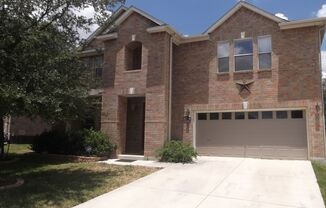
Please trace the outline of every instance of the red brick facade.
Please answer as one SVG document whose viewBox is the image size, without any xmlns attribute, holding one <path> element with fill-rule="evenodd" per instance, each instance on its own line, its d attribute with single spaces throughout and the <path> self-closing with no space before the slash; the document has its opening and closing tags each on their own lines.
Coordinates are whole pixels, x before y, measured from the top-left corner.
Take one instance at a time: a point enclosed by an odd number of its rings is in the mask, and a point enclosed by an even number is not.
<svg viewBox="0 0 326 208">
<path fill-rule="evenodd" d="M 170 38 L 168 34 L 164 33 L 151 35 L 145 29 L 156 26 L 153 22 L 140 15 L 135 13 L 119 26 L 118 31 L 119 36 L 117 40 L 113 40 L 105 42 L 104 63 L 104 90 L 102 102 L 102 130 L 107 132 L 110 136 L 118 145 L 118 152 L 123 153 L 125 148 L 126 128 L 126 98 L 129 96 L 127 91 L 131 88 L 135 89 L 134 96 L 145 97 L 145 139 L 144 155 L 153 155 L 153 151 L 162 145 L 167 138 L 168 112 L 168 90 L 169 60 Z M 135 35 L 135 39 L 142 43 L 142 65 L 141 70 L 130 71 L 126 71 L 125 52 L 125 46 L 132 41 L 132 35 Z"/>
<path fill-rule="evenodd" d="M 117 34 L 117 38 L 104 41 L 104 70 L 103 74 L 104 90 L 102 101 L 102 130 L 108 133 L 113 140 L 118 144 L 118 153 L 124 153 L 125 148 L 127 109 L 127 97 L 134 96 L 145 97 L 145 123 L 144 152 L 145 156 L 153 156 L 156 149 L 161 146 L 169 137 L 169 110 L 171 107 L 171 137 L 193 142 L 193 122 L 187 125 L 184 121 L 184 112 L 189 109 L 191 117 L 195 119 L 195 113 L 201 111 L 241 110 L 244 97 L 240 96 L 235 82 L 243 80 L 254 80 L 250 94 L 245 98 L 249 103 L 249 109 L 292 109 L 297 108 L 306 109 L 309 158 L 325 157 L 323 106 L 322 102 L 320 60 L 320 28 L 316 26 L 305 27 L 293 29 L 281 30 L 278 23 L 262 15 L 243 7 L 238 10 L 221 25 L 208 35 L 208 40 L 170 44 L 175 35 L 168 32 L 149 33 L 148 29 L 159 25 L 145 16 L 134 12 L 114 29 Z M 241 32 L 245 32 L 245 37 L 253 39 L 253 70 L 244 72 L 234 72 L 234 40 L 241 38 Z M 258 54 L 257 37 L 270 35 L 272 39 L 272 66 L 270 70 L 259 70 L 258 63 Z M 138 41 L 142 43 L 142 70 L 126 71 L 125 48 L 131 41 Z M 218 73 L 217 46 L 218 41 L 229 41 L 231 46 L 230 57 L 230 73 Z M 170 77 L 172 71 L 172 84 L 170 92 Z M 135 90 L 131 94 L 130 90 Z"/>
</svg>

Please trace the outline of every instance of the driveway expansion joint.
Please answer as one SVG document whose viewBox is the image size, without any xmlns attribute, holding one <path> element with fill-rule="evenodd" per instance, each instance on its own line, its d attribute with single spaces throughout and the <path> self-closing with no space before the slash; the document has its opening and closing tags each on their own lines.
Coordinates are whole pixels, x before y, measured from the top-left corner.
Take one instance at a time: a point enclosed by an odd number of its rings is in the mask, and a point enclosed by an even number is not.
<svg viewBox="0 0 326 208">
<path fill-rule="evenodd" d="M 212 190 L 212 191 L 209 192 L 203 200 L 199 202 L 199 204 L 195 207 L 198 208 L 210 195 L 211 197 L 211 195 L 223 182 L 237 170 L 246 159 L 244 158 L 238 163 L 240 164 L 236 164 L 238 165 L 232 169 L 229 174 L 224 177 Z"/>
</svg>

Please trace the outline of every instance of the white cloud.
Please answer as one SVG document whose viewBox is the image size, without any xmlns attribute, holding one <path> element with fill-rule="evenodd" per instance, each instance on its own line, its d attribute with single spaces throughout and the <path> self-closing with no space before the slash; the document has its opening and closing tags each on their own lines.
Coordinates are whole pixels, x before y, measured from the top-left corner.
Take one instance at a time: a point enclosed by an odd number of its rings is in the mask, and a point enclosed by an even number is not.
<svg viewBox="0 0 326 208">
<path fill-rule="evenodd" d="M 326 78 L 326 51 L 321 51 L 321 55 L 322 67 L 322 73 L 324 78 Z"/>
<path fill-rule="evenodd" d="M 283 19 L 288 20 L 288 18 L 289 17 L 285 16 L 285 14 L 281 13 L 276 13 L 275 16 L 276 16 Z"/>
<path fill-rule="evenodd" d="M 323 4 L 321 8 L 322 9 L 319 9 L 316 15 L 318 17 L 326 17 L 326 4 Z"/>
<path fill-rule="evenodd" d="M 94 8 L 90 6 L 90 7 L 85 8 L 82 10 L 75 10 L 74 14 L 75 13 L 78 16 L 82 16 L 87 18 L 91 18 L 94 17 L 95 13 L 95 12 Z M 98 25 L 96 24 L 94 24 L 90 26 L 90 32 L 88 32 L 84 30 L 78 29 L 78 33 L 79 33 L 81 38 L 85 39 L 91 34 L 98 28 Z"/>
<path fill-rule="evenodd" d="M 92 5 L 81 10 L 75 10 L 75 14 L 78 16 L 82 16 L 88 18 L 93 18 L 95 15 L 95 11 Z M 99 26 L 98 24 L 94 24 L 89 27 L 90 28 L 90 32 L 87 32 L 84 30 L 79 29 L 78 32 L 79 33 L 81 38 L 85 39 L 95 31 Z M 107 10 L 108 14 L 112 14 L 109 10 L 108 12 Z"/>
</svg>

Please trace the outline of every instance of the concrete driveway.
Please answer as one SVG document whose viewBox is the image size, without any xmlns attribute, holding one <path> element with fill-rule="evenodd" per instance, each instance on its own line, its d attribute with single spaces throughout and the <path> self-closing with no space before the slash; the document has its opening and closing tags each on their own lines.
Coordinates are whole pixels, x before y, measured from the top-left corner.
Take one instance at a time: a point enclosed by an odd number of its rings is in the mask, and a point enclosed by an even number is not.
<svg viewBox="0 0 326 208">
<path fill-rule="evenodd" d="M 324 206 L 321 194 L 310 161 L 302 161 L 268 160 L 241 158 L 230 158 L 200 157 L 195 164 L 183 165 L 179 164 L 173 165 L 127 185 L 77 206 L 79 208 L 105 208 L 109 207 L 116 208 L 161 208 L 165 207 L 178 208 L 214 208 L 218 207 L 235 208 L 279 208 L 294 207 L 301 208 L 305 207 L 318 208 L 323 208 Z"/>
</svg>

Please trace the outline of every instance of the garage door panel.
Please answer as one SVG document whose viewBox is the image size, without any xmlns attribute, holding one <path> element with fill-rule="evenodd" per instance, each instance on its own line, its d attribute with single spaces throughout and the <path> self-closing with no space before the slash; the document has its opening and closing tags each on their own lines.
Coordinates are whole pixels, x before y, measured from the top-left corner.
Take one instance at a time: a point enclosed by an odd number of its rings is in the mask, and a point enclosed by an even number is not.
<svg viewBox="0 0 326 208">
<path fill-rule="evenodd" d="M 307 149 L 305 148 L 298 149 L 292 148 L 277 149 L 279 148 L 275 149 L 275 155 L 279 157 L 281 159 L 307 159 Z"/>
<path fill-rule="evenodd" d="M 238 157 L 244 157 L 245 155 L 245 147 L 243 146 L 228 146 L 226 147 L 199 147 L 197 148 L 198 154 L 203 155 L 213 156 Z"/>
<path fill-rule="evenodd" d="M 249 146 L 247 146 L 246 151 L 246 155 L 244 156 L 248 157 L 257 158 L 261 158 L 261 147 Z"/>
<path fill-rule="evenodd" d="M 243 155 L 248 157 L 273 158 L 282 158 L 307 159 L 306 119 L 299 119 L 259 119 L 251 120 L 247 119 L 241 120 L 211 120 L 197 121 L 196 140 L 196 147 L 200 150 L 199 153 L 203 152 L 203 154 L 208 153 L 211 155 L 224 156 L 231 155 L 239 156 Z"/>
</svg>

